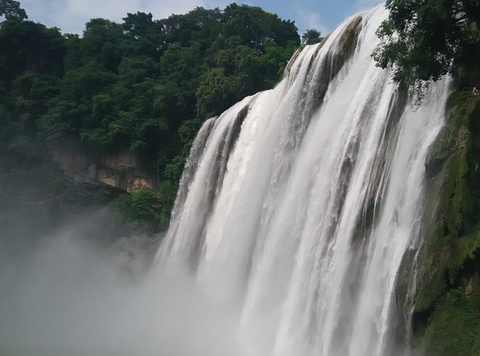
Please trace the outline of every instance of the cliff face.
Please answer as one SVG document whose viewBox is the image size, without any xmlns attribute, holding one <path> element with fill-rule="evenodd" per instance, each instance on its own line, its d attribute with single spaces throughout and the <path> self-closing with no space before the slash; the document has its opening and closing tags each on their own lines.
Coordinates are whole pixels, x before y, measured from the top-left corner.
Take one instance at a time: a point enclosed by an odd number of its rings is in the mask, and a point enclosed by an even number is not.
<svg viewBox="0 0 480 356">
<path fill-rule="evenodd" d="M 96 156 L 88 154 L 79 147 L 71 147 L 55 147 L 52 151 L 53 159 L 63 171 L 67 180 L 77 183 L 93 186 L 102 186 L 119 189 L 132 193 L 146 187 L 152 187 L 154 183 L 154 178 L 150 176 L 140 169 L 137 160 L 132 153 L 106 154 Z"/>
<path fill-rule="evenodd" d="M 432 150 L 426 165 L 427 174 L 423 245 L 419 254 L 418 265 L 417 288 L 414 316 L 414 332 L 423 355 L 434 356 L 461 355 L 480 355 L 480 111 L 480 98 L 466 93 L 455 93 L 450 98 L 447 109 L 447 121 Z"/>
</svg>

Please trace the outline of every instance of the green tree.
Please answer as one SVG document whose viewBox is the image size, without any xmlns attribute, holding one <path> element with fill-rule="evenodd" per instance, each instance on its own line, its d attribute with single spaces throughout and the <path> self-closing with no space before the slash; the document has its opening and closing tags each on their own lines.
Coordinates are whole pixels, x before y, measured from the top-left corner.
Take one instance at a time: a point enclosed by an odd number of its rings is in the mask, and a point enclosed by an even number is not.
<svg viewBox="0 0 480 356">
<path fill-rule="evenodd" d="M 29 21 L 6 21 L 1 24 L 0 29 L 0 80 L 10 83 L 13 79 L 24 74 L 27 71 L 32 71 L 59 76 L 63 74 L 63 57 L 65 53 L 65 41 L 57 28 L 47 28 L 43 25 Z"/>
<path fill-rule="evenodd" d="M 265 45 L 270 41 L 274 41 L 283 47 L 287 45 L 288 41 L 293 40 L 299 43 L 299 38 L 294 21 L 279 19 L 277 15 L 265 11 L 259 7 L 253 7 L 246 5 L 238 5 L 234 3 L 225 8 L 223 19 L 225 23 L 223 26 L 223 33 L 225 37 L 236 36 L 240 38 L 242 45 L 246 45 L 265 54 Z"/>
<path fill-rule="evenodd" d="M 395 0 L 388 0 L 386 6 L 390 12 L 388 19 L 384 21 L 378 31 L 381 43 L 373 54 L 378 66 L 385 68 L 393 64 L 393 79 L 397 82 L 408 86 L 421 85 L 422 81 L 437 80 L 445 74 L 450 73 L 461 64 L 471 64 L 478 61 L 479 51 L 479 37 L 478 26 L 480 19 L 480 2 L 476 0 L 427 0 L 423 1 Z"/>
<path fill-rule="evenodd" d="M 318 43 L 322 40 L 320 31 L 319 31 L 315 29 L 308 29 L 302 36 L 302 44 L 306 45 L 310 45 Z"/>
<path fill-rule="evenodd" d="M 81 47 L 84 58 L 83 63 L 90 61 L 93 58 L 104 67 L 104 69 L 115 73 L 119 64 L 120 64 L 125 46 L 125 39 L 121 25 L 111 21 L 99 18 L 89 20 L 86 25 L 81 43 Z"/>
<path fill-rule="evenodd" d="M 126 51 L 129 55 L 135 55 L 148 56 L 157 63 L 164 46 L 165 36 L 158 21 L 154 21 L 151 13 L 136 12 L 136 14 L 128 13 L 127 17 L 123 17 L 124 23 L 122 24 L 125 37 L 129 40 Z"/>
<path fill-rule="evenodd" d="M 160 223 L 161 201 L 158 194 L 152 188 L 144 188 L 129 195 L 124 195 L 122 196 L 112 204 L 112 208 L 122 219 L 127 225 L 133 228 L 140 228 L 149 232 L 153 232 L 157 231 Z"/>
<path fill-rule="evenodd" d="M 184 15 L 173 15 L 165 19 L 159 21 L 164 36 L 162 44 L 164 51 L 171 44 L 178 43 L 182 46 L 190 46 L 196 43 L 203 50 L 209 46 L 213 40 L 219 33 L 219 28 L 223 15 L 219 9 L 207 10 L 202 7 L 198 7 Z"/>
<path fill-rule="evenodd" d="M 27 19 L 28 17 L 24 9 L 20 8 L 20 3 L 16 1 L 12 0 L 0 0 L 0 16 L 4 16 L 6 21 L 12 20 L 21 21 Z"/>
<path fill-rule="evenodd" d="M 259 90 L 265 89 L 265 85 L 263 81 L 265 73 L 262 73 L 262 65 L 261 58 L 257 51 L 247 46 L 238 46 L 216 51 L 215 55 L 212 59 L 212 67 L 202 75 L 200 84 L 196 92 L 197 102 L 197 116 L 206 118 L 220 113 L 244 97 L 253 94 Z"/>
</svg>

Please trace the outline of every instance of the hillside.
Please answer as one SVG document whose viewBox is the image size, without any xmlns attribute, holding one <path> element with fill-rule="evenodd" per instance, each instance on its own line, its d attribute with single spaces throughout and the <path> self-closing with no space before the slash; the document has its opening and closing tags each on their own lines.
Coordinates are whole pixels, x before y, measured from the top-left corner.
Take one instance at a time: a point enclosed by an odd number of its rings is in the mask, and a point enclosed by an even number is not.
<svg viewBox="0 0 480 356">
<path fill-rule="evenodd" d="M 295 24 L 257 7 L 233 4 L 222 10 L 197 8 L 184 15 L 175 15 L 156 21 L 150 13 L 127 13 L 121 24 L 98 18 L 86 22 L 83 36 L 60 33 L 59 29 L 28 21 L 26 14 L 16 1 L 3 2 L 19 6 L 5 10 L 4 21 L 0 23 L 0 117 L 2 128 L 0 135 L 0 194 L 4 197 L 1 209 L 41 205 L 43 211 L 67 211 L 64 206 L 89 206 L 110 203 L 122 195 L 121 200 L 111 203 L 126 223 L 155 233 L 167 227 L 181 172 L 192 141 L 201 124 L 211 116 L 217 115 L 245 96 L 270 88 L 279 81 L 288 60 L 301 42 Z M 145 187 L 150 188 L 139 195 L 124 196 Z"/>
</svg>

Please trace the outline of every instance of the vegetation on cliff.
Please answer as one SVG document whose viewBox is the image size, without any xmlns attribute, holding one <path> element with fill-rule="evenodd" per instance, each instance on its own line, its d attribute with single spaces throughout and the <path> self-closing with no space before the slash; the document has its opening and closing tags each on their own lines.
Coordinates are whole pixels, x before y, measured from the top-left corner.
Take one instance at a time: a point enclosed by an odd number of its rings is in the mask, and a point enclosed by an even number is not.
<svg viewBox="0 0 480 356">
<path fill-rule="evenodd" d="M 451 96 L 448 106 L 447 122 L 431 152 L 427 165 L 427 182 L 424 239 L 418 262 L 418 279 L 414 318 L 415 331 L 424 355 L 438 356 L 449 355 L 475 355 L 480 353 L 480 180 L 480 123 L 480 98 L 465 92 L 457 92 Z"/>
<path fill-rule="evenodd" d="M 480 37 L 478 29 L 480 22 L 480 3 L 476 0 L 430 0 L 422 1 L 388 0 L 385 5 L 390 11 L 388 19 L 382 23 L 378 33 L 382 41 L 374 54 L 375 59 L 380 67 L 385 68 L 394 63 L 393 78 L 396 82 L 409 86 L 421 86 L 423 81 L 436 80 L 448 73 L 454 73 L 462 64 L 479 69 L 480 43 Z"/>
<path fill-rule="evenodd" d="M 257 7 L 232 4 L 221 10 L 209 10 L 199 7 L 184 15 L 173 15 L 165 19 L 154 20 L 151 13 L 128 13 L 121 24 L 97 17 L 86 23 L 83 35 L 63 34 L 57 29 L 27 20 L 28 16 L 17 1 L 1 0 L 0 5 L 0 75 L 0 181 L 2 194 L 15 197 L 11 202 L 30 201 L 44 201 L 59 196 L 63 199 L 72 188 L 52 177 L 58 175 L 51 163 L 51 150 L 58 146 L 80 145 L 86 150 L 95 154 L 129 152 L 134 153 L 142 166 L 158 183 L 156 209 L 147 229 L 156 231 L 167 226 L 179 179 L 192 141 L 202 122 L 212 116 L 217 115 L 245 96 L 270 88 L 279 80 L 287 62 L 301 42 L 295 24 Z M 114 206 L 128 220 L 138 213 L 127 201 L 150 195 L 142 193 L 137 197 L 124 198 Z M 32 174 L 37 166 L 47 174 Z M 24 185 L 33 175 L 38 178 Z"/>
<path fill-rule="evenodd" d="M 417 291 L 415 300 L 414 331 L 421 354 L 429 356 L 466 355 L 480 355 L 480 154 L 480 98 L 470 93 L 472 86 L 479 86 L 480 58 L 480 3 L 476 0 L 433 0 L 419 1 L 387 0 L 386 7 L 391 11 L 388 18 L 377 31 L 381 41 L 373 55 L 380 67 L 393 66 L 393 79 L 405 89 L 410 88 L 421 97 L 424 86 L 431 80 L 435 81 L 448 73 L 453 75 L 456 89 L 448 103 L 446 124 L 433 147 L 427 165 L 427 184 L 423 243 L 418 259 Z"/>
</svg>

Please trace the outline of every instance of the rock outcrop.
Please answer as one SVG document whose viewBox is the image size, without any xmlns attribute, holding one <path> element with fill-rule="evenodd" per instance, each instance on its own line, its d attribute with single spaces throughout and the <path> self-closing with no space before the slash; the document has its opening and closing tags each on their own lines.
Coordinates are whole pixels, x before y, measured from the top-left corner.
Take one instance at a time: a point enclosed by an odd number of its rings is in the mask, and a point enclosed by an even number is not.
<svg viewBox="0 0 480 356">
<path fill-rule="evenodd" d="M 67 180 L 76 183 L 99 187 L 103 186 L 122 190 L 131 193 L 146 187 L 152 187 L 154 183 L 154 179 L 144 172 L 139 166 L 137 159 L 132 153 L 108 154 L 97 156 L 87 153 L 78 146 L 62 147 L 58 146 L 52 150 L 53 159 L 63 171 Z"/>
</svg>

